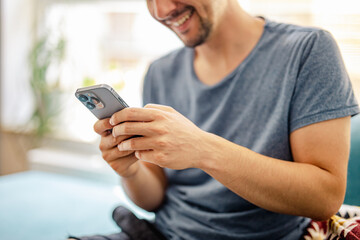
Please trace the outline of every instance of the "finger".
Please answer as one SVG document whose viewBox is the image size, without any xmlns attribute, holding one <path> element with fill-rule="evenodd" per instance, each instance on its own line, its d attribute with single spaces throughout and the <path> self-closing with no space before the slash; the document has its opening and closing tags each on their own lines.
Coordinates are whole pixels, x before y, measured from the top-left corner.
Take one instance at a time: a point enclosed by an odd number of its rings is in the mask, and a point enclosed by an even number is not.
<svg viewBox="0 0 360 240">
<path fill-rule="evenodd" d="M 144 122 L 125 122 L 120 124 L 119 124 L 114 127 L 112 133 L 114 137 L 125 135 L 130 135 L 149 136 L 154 135 L 157 133 L 162 132 L 156 129 L 152 123 Z"/>
<path fill-rule="evenodd" d="M 135 156 L 135 154 L 133 153 L 121 159 L 116 159 L 112 161 L 108 161 L 109 166 L 115 170 L 119 175 L 124 177 L 129 174 L 129 170 L 138 160 Z"/>
<path fill-rule="evenodd" d="M 110 131 L 113 127 L 109 122 L 109 118 L 105 119 L 99 120 L 94 124 L 94 128 L 93 126 L 95 132 L 100 135 L 104 135 L 105 133 L 105 136 L 109 134 L 109 129 Z"/>
<path fill-rule="evenodd" d="M 126 136 L 128 135 L 113 137 L 113 135 L 109 135 L 107 136 L 103 136 L 101 139 L 99 147 L 101 151 L 105 151 L 109 149 L 111 149 L 115 147 L 123 141 L 133 136 Z"/>
<path fill-rule="evenodd" d="M 151 150 L 141 150 L 143 151 L 137 150 L 139 151 L 135 151 L 135 157 L 139 160 L 147 162 L 151 162 L 149 160 L 153 154 L 153 151 Z"/>
<path fill-rule="evenodd" d="M 151 150 L 158 145 L 154 139 L 145 137 L 135 137 L 137 138 L 132 138 L 121 142 L 118 146 L 118 149 L 121 151 L 128 151 L 147 150 Z"/>
<path fill-rule="evenodd" d="M 160 157 L 157 156 L 159 155 L 156 151 L 150 150 L 142 150 L 138 151 L 135 151 L 135 157 L 139 160 L 147 162 L 160 166 L 161 161 Z"/>
<path fill-rule="evenodd" d="M 168 161 L 166 154 L 160 151 L 150 150 L 145 150 L 141 151 L 135 151 L 134 156 L 139 160 L 153 164 L 163 168 L 167 166 L 169 164 Z"/>
<path fill-rule="evenodd" d="M 120 123 L 125 122 L 130 122 L 134 121 L 139 122 L 148 122 L 152 121 L 156 118 L 157 112 L 158 110 L 154 109 L 136 108 L 126 108 L 122 110 L 113 114 L 110 120 L 111 125 L 114 126 Z"/>
<path fill-rule="evenodd" d="M 168 112 L 173 112 L 175 111 L 172 107 L 164 105 L 156 104 L 151 104 L 153 103 L 149 104 L 148 104 L 144 106 L 144 108 L 151 109 L 157 109 L 162 110 Z"/>
<path fill-rule="evenodd" d="M 105 161 L 109 163 L 120 159 L 125 157 L 129 156 L 135 152 L 133 151 L 119 151 L 117 147 L 110 149 L 102 152 L 102 157 Z"/>
</svg>

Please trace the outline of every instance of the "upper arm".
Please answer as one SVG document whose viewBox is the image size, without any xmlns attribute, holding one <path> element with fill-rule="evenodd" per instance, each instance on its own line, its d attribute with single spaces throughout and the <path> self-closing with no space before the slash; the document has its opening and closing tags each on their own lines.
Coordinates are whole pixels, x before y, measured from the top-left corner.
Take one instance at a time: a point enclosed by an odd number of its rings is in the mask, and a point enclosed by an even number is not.
<svg viewBox="0 0 360 240">
<path fill-rule="evenodd" d="M 347 167 L 350 148 L 350 116 L 346 117 L 315 123 L 298 129 L 291 133 L 290 137 L 290 141 L 294 162 L 311 164 L 324 170 L 336 177 L 339 184 L 343 187 L 345 192 L 346 184 Z"/>
</svg>

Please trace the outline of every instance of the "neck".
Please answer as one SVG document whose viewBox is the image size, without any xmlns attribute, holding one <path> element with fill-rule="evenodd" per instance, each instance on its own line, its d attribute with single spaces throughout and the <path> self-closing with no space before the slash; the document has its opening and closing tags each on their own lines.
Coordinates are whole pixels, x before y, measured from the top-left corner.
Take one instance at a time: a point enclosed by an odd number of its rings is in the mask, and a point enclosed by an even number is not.
<svg viewBox="0 0 360 240">
<path fill-rule="evenodd" d="M 195 61 L 197 58 L 205 60 L 210 63 L 219 60 L 226 63 L 230 67 L 236 63 L 236 65 L 242 62 L 255 46 L 262 35 L 264 23 L 262 19 L 254 18 L 241 9 L 241 7 L 237 4 L 232 4 L 227 9 L 223 16 L 213 30 L 207 41 L 203 44 L 195 48 Z"/>
<path fill-rule="evenodd" d="M 233 6 L 229 6 L 216 26 L 213 26 L 213 31 L 205 43 L 195 48 L 194 69 L 200 81 L 207 85 L 214 85 L 218 83 L 235 69 L 252 51 L 261 37 L 264 27 L 264 20 L 255 18 L 243 11 L 236 1 Z"/>
</svg>

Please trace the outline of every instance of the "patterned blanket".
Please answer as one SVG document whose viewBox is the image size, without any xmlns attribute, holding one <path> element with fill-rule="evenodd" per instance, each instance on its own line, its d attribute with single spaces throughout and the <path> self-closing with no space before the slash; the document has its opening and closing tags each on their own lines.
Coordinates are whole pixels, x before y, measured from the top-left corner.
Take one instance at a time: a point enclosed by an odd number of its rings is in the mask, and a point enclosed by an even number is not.
<svg viewBox="0 0 360 240">
<path fill-rule="evenodd" d="M 342 206 L 338 213 L 326 221 L 311 221 L 303 238 L 305 240 L 360 240 L 360 207 L 351 206 L 347 205 L 342 205 Z"/>
</svg>

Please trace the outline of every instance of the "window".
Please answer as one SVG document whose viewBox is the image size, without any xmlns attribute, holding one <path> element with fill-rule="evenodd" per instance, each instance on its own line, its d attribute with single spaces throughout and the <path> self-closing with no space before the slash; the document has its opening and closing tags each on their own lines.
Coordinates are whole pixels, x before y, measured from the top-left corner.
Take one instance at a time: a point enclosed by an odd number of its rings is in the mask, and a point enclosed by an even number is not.
<svg viewBox="0 0 360 240">
<path fill-rule="evenodd" d="M 27 66 L 28 53 L 31 48 L 29 39 L 36 38 L 46 35 L 49 41 L 55 42 L 62 37 L 66 40 L 66 54 L 58 69 L 49 69 L 49 81 L 56 81 L 59 76 L 58 88 L 61 92 L 60 97 L 61 114 L 56 117 L 54 136 L 64 139 L 87 142 L 92 142 L 98 137 L 91 130 L 96 119 L 80 104 L 74 96 L 75 89 L 84 85 L 96 83 L 107 83 L 113 86 L 125 100 L 132 106 L 141 106 L 141 91 L 142 81 L 148 65 L 153 59 L 183 45 L 173 33 L 151 18 L 144 1 L 124 0 L 120 1 L 93 1 L 89 0 L 75 1 L 35 1 L 37 5 L 33 6 L 25 0 L 8 0 L 3 2 L 5 10 L 4 45 L 5 59 L 3 68 L 5 72 L 3 76 L 4 82 L 1 95 L 2 101 L 2 126 L 11 129 L 15 129 L 28 124 L 34 99 L 31 94 L 29 83 L 29 70 Z M 321 27 L 330 31 L 338 42 L 358 99 L 360 99 L 360 44 L 360 9 L 357 5 L 358 0 L 329 1 L 321 0 L 239 0 L 240 4 L 253 15 L 260 15 L 277 21 Z M 35 33 L 32 28 L 33 19 L 37 26 Z"/>
</svg>

